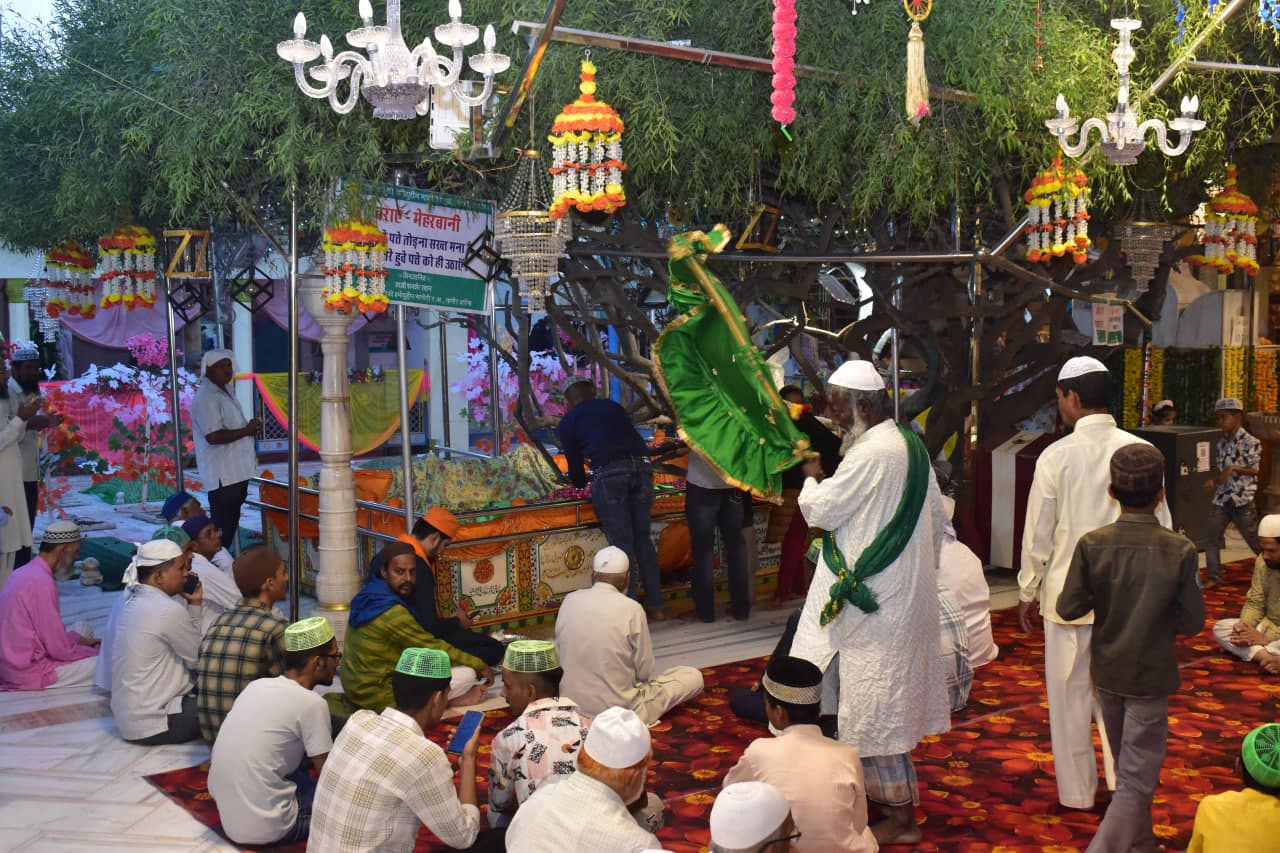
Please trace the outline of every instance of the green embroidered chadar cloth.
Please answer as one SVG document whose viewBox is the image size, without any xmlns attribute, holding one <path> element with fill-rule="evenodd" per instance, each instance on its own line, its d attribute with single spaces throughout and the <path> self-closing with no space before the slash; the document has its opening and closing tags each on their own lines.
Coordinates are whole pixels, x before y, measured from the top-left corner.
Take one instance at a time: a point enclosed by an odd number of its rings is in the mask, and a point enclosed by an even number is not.
<svg viewBox="0 0 1280 853">
<path fill-rule="evenodd" d="M 675 236 L 668 245 L 670 281 L 669 303 L 680 312 L 657 340 L 653 354 L 659 377 L 674 407 L 681 437 L 712 464 L 730 484 L 772 502 L 781 502 L 781 473 L 806 458 L 809 441 L 793 424 L 761 354 L 752 341 L 741 311 L 721 282 L 705 267 L 705 255 L 721 251 L 731 237 L 724 225 L 717 225 L 710 233 L 692 232 Z"/>
</svg>

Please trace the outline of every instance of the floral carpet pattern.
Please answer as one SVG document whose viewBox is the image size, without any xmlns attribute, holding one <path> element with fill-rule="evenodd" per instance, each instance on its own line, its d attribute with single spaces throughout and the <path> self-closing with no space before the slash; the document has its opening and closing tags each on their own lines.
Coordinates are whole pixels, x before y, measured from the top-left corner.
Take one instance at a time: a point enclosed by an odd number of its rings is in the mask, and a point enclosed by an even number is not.
<svg viewBox="0 0 1280 853">
<path fill-rule="evenodd" d="M 992 622 L 1001 656 L 977 672 L 967 708 L 954 716 L 952 731 L 923 741 L 914 753 L 921 790 L 922 841 L 914 846 L 893 846 L 885 850 L 958 853 L 1085 850 L 1110 799 L 1101 781 L 1097 806 L 1091 811 L 1066 810 L 1057 803 L 1043 679 L 1043 634 L 1039 630 L 1029 636 L 1018 631 L 1015 609 L 993 613 Z M 1202 632 L 1179 643 L 1183 688 L 1171 698 L 1169 747 L 1153 809 L 1156 836 L 1171 850 L 1183 849 L 1189 841 L 1196 805 L 1204 795 L 1239 788 L 1233 767 L 1242 736 L 1259 723 L 1280 720 L 1280 680 L 1219 650 L 1209 629 L 1216 619 L 1238 615 L 1252 572 L 1251 560 L 1226 566 L 1226 582 L 1206 592 L 1208 619 Z M 763 658 L 704 669 L 707 689 L 698 699 L 672 712 L 652 731 L 655 746 L 649 788 L 665 799 L 668 823 L 658 836 L 672 853 L 697 853 L 708 845 L 707 816 L 724 776 L 754 737 L 768 736 L 763 727 L 738 720 L 729 709 L 728 688 L 753 684 L 760 674 Z M 206 789 L 207 765 L 147 777 L 150 782 L 212 829 L 220 829 L 218 815 Z M 510 720 L 506 711 L 487 716 L 482 744 Z M 415 849 L 420 853 L 447 849 L 424 830 Z M 481 746 L 481 776 L 488 764 L 488 746 Z M 452 729 L 446 725 L 433 739 L 444 743 Z"/>
</svg>

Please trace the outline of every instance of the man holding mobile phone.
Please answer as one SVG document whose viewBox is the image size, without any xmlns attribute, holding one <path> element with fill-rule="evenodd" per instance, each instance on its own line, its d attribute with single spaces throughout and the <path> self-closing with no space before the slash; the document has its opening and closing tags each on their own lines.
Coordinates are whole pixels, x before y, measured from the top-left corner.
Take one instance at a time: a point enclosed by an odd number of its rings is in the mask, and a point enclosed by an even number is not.
<svg viewBox="0 0 1280 853">
<path fill-rule="evenodd" d="M 361 709 L 351 716 L 336 740 L 321 773 L 312 812 L 308 850 L 312 853 L 359 853 L 363 851 L 412 850 L 421 824 L 452 849 L 470 848 L 481 830 L 475 777 L 479 727 L 462 748 L 459 757 L 460 780 L 455 792 L 453 768 L 444 751 L 424 734 L 436 728 L 448 706 L 452 669 L 449 656 L 439 649 L 406 648 L 390 677 L 395 704 L 379 713 Z"/>
</svg>

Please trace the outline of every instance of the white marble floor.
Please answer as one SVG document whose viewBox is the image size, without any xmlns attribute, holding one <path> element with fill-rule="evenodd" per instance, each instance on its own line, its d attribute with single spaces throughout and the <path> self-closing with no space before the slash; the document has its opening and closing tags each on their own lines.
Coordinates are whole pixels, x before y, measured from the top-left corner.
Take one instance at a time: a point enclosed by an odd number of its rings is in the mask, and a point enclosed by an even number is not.
<svg viewBox="0 0 1280 853">
<path fill-rule="evenodd" d="M 115 727 L 105 695 L 86 688 L 0 694 L 0 853 L 7 851 L 158 851 L 188 853 L 234 849 L 146 783 L 142 776 L 191 766 L 208 759 L 208 747 L 199 744 L 145 748 L 124 743 Z M 723 618 L 711 625 L 671 620 L 654 626 L 652 633 L 659 668 L 678 663 L 706 667 L 770 653 L 790 611 L 758 608 L 745 624 Z M 58 585 L 64 618 L 69 623 L 87 619 L 100 633 L 116 594 L 70 581 Z M 1016 604 L 1016 590 L 1007 574 L 992 576 L 993 609 Z M 1229 539 L 1224 561 L 1248 556 L 1239 540 Z"/>
</svg>

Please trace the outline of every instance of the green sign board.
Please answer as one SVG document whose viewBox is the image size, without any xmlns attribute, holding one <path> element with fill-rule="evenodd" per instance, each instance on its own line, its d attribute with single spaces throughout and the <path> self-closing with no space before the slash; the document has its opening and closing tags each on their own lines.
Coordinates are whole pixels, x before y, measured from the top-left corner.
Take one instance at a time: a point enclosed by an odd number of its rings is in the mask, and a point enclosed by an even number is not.
<svg viewBox="0 0 1280 853">
<path fill-rule="evenodd" d="M 487 201 L 474 201 L 418 189 L 386 184 L 365 185 L 365 193 L 378 199 L 377 224 L 388 236 L 386 295 L 392 303 L 450 311 L 481 313 L 488 310 L 490 302 L 490 282 L 467 269 L 465 259 L 469 247 L 493 228 L 493 204 Z"/>
</svg>

